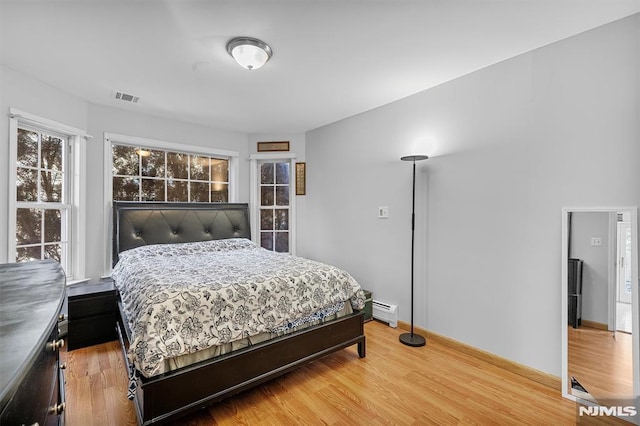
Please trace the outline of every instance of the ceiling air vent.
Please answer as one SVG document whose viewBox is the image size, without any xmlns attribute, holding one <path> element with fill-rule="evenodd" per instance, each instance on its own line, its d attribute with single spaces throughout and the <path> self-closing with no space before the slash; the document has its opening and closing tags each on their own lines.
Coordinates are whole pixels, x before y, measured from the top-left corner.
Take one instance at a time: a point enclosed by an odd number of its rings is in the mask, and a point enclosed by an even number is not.
<svg viewBox="0 0 640 426">
<path fill-rule="evenodd" d="M 114 94 L 115 99 L 121 100 L 129 102 L 136 103 L 141 99 L 137 96 L 132 95 L 117 91 Z"/>
</svg>

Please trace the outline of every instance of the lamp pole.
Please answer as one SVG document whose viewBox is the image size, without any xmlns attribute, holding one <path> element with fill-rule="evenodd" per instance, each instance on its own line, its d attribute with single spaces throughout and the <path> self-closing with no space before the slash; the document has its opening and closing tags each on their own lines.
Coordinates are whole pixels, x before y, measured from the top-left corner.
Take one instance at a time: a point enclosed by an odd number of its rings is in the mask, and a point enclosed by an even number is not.
<svg viewBox="0 0 640 426">
<path fill-rule="evenodd" d="M 411 326 L 410 333 L 402 333 L 399 338 L 400 342 L 406 345 L 414 347 L 424 346 L 426 343 L 426 339 L 422 336 L 414 333 L 414 257 L 415 235 L 415 210 L 416 166 L 416 161 L 420 161 L 428 159 L 428 156 L 424 155 L 412 155 L 401 157 L 401 161 L 410 161 L 413 163 L 412 196 L 412 205 L 411 228 L 412 232 L 411 243 Z"/>
</svg>

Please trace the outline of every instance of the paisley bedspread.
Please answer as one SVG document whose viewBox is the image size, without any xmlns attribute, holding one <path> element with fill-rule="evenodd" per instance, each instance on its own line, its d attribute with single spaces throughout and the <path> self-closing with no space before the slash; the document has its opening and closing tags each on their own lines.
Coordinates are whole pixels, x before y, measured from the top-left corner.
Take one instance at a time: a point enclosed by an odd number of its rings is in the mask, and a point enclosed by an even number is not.
<svg viewBox="0 0 640 426">
<path fill-rule="evenodd" d="M 349 300 L 355 309 L 364 309 L 364 295 L 359 285 L 351 275 L 339 268 L 311 260 L 263 249 L 248 239 L 237 238 L 193 243 L 149 245 L 122 252 L 112 274 L 120 294 L 133 336 L 130 343 L 129 358 L 143 375 L 149 377 L 163 372 L 163 360 L 262 333 L 280 329 L 315 313 Z"/>
</svg>

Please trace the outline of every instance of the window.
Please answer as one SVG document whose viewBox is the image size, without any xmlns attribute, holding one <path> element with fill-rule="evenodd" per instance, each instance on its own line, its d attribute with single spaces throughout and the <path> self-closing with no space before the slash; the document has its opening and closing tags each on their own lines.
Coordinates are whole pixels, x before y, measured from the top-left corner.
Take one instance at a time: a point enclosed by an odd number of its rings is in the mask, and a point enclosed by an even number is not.
<svg viewBox="0 0 640 426">
<path fill-rule="evenodd" d="M 138 201 L 201 202 L 229 202 L 229 160 L 210 156 L 176 151 L 160 150 L 147 147 L 122 145 L 114 143 L 112 147 L 112 200 Z"/>
<path fill-rule="evenodd" d="M 67 255 L 68 241 L 68 220 L 71 208 L 68 199 L 66 168 L 68 147 L 68 138 L 19 126 L 17 139 L 16 186 L 16 242 L 15 261 L 19 262 L 37 259 L 53 259 L 68 267 Z"/>
<path fill-rule="evenodd" d="M 257 154 L 252 157 L 252 198 L 254 207 L 252 217 L 256 218 L 253 228 L 254 240 L 264 248 L 274 251 L 295 254 L 294 222 L 295 198 L 295 190 L 291 174 L 294 169 L 293 156 L 289 155 L 284 157 L 280 154 Z"/>
<path fill-rule="evenodd" d="M 53 259 L 61 263 L 69 279 L 84 279 L 84 233 L 80 199 L 84 189 L 80 182 L 84 171 L 80 164 L 85 151 L 80 141 L 82 136 L 86 136 L 83 131 L 11 109 L 10 128 L 10 156 L 13 167 L 10 175 L 9 244 L 9 261 L 21 262 L 44 259 Z"/>
<path fill-rule="evenodd" d="M 289 211 L 290 187 L 290 164 L 287 162 L 260 162 L 260 169 L 260 245 L 269 250 L 280 252 L 289 252 Z"/>
</svg>

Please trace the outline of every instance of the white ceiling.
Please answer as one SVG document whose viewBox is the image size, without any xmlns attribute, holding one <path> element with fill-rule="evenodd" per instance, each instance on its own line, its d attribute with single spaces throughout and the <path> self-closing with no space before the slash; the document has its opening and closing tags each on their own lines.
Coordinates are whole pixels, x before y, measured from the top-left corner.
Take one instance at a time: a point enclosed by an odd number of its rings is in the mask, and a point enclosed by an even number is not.
<svg viewBox="0 0 640 426">
<path fill-rule="evenodd" d="M 110 105 L 241 132 L 258 133 L 304 132 L 391 102 L 503 60 L 640 11 L 640 0 L 300 0 L 216 1 L 74 0 L 0 0 L 0 60 L 3 65 L 97 104 Z M 226 52 L 226 42 L 237 35 L 261 38 L 273 48 L 274 56 L 261 70 L 249 71 L 238 66 Z M 138 104 L 130 104 L 111 98 L 116 90 L 141 97 Z"/>
</svg>

